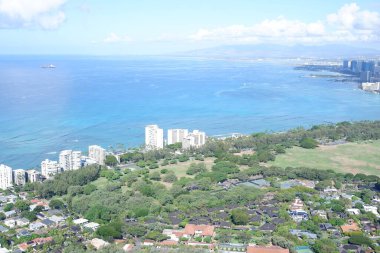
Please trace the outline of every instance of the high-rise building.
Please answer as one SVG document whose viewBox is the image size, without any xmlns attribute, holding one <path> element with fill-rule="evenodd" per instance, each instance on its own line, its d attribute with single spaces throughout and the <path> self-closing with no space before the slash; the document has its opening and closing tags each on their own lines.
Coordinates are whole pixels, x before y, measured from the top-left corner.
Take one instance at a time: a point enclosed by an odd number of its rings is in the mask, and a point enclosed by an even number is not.
<svg viewBox="0 0 380 253">
<path fill-rule="evenodd" d="M 356 72 L 358 63 L 356 60 L 352 60 L 354 61 L 351 61 L 351 65 L 350 68 L 352 72 Z"/>
<path fill-rule="evenodd" d="M 371 78 L 371 72 L 369 71 L 362 71 L 360 74 L 360 81 L 363 82 L 369 82 Z"/>
<path fill-rule="evenodd" d="M 145 128 L 145 145 L 147 149 L 162 149 L 164 144 L 163 135 L 163 129 L 159 128 L 158 125 L 147 125 Z"/>
<path fill-rule="evenodd" d="M 26 170 L 27 182 L 28 182 L 32 183 L 41 181 L 41 173 L 39 171 L 35 170 L 28 170 L 27 172 Z"/>
<path fill-rule="evenodd" d="M 59 157 L 59 164 L 60 166 L 64 171 L 69 170 L 76 170 L 81 168 L 82 167 L 81 152 L 82 151 L 63 150 L 65 151 L 61 151 Z"/>
<path fill-rule="evenodd" d="M 343 60 L 343 69 L 349 69 L 349 61 L 347 60 Z"/>
<path fill-rule="evenodd" d="M 168 132 L 168 142 L 167 144 L 169 145 L 177 143 L 182 142 L 184 138 L 188 135 L 188 129 L 169 129 Z"/>
<path fill-rule="evenodd" d="M 89 147 L 89 157 L 98 163 L 98 164 L 103 165 L 105 164 L 106 152 L 106 150 L 101 147 L 97 145 L 92 145 L 90 146 Z"/>
<path fill-rule="evenodd" d="M 14 185 L 24 185 L 26 182 L 26 173 L 24 169 L 15 169 L 17 170 L 13 170 L 13 179 Z"/>
<path fill-rule="evenodd" d="M 52 161 L 47 159 L 41 162 L 41 173 L 46 179 L 50 178 L 59 173 L 60 173 L 61 169 L 60 164 L 56 161 Z"/>
<path fill-rule="evenodd" d="M 12 187 L 13 183 L 12 170 L 12 168 L 3 164 L 0 164 L 0 189 L 6 190 L 7 188 Z"/>
<path fill-rule="evenodd" d="M 192 130 L 194 131 L 190 133 L 183 139 L 182 144 L 182 148 L 185 149 L 190 149 L 188 148 L 194 147 L 198 148 L 202 146 L 206 143 L 206 136 L 205 132 L 202 132 L 198 130 Z"/>
</svg>

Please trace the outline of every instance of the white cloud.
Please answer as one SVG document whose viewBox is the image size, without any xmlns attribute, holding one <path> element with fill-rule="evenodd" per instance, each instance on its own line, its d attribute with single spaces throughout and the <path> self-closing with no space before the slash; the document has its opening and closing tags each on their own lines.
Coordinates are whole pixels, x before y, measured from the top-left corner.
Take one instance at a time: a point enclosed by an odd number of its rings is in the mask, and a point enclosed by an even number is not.
<svg viewBox="0 0 380 253">
<path fill-rule="evenodd" d="M 0 28 L 32 28 L 39 27 L 43 29 L 55 29 L 65 21 L 65 14 L 62 10 L 63 5 L 65 4 L 66 0 L 0 0 Z"/>
<path fill-rule="evenodd" d="M 338 10 L 337 13 L 330 14 L 326 17 L 329 24 L 337 26 L 342 29 L 351 30 L 371 30 L 375 29 L 378 30 L 380 26 L 380 17 L 379 13 L 364 10 L 360 10 L 360 7 L 355 3 L 347 4 Z"/>
<path fill-rule="evenodd" d="M 120 36 L 113 32 L 109 34 L 103 41 L 106 43 L 110 43 L 125 42 L 131 42 L 132 40 L 129 36 L 123 35 L 125 36 Z"/>
<path fill-rule="evenodd" d="M 234 25 L 210 29 L 200 29 L 189 37 L 192 41 L 216 41 L 232 43 L 260 43 L 264 42 L 275 43 L 315 43 L 334 42 L 357 41 L 380 41 L 380 15 L 376 12 L 361 10 L 357 4 L 346 4 L 335 13 L 329 14 L 324 20 L 306 23 L 298 20 L 290 20 L 283 17 L 279 17 L 275 19 L 268 19 L 250 26 L 242 25 Z"/>
</svg>

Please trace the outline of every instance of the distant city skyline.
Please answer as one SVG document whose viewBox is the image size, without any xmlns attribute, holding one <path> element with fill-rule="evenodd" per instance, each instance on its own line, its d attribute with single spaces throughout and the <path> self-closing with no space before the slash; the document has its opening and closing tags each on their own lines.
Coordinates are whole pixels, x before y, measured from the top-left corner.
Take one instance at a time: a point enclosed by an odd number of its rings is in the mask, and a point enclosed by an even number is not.
<svg viewBox="0 0 380 253">
<path fill-rule="evenodd" d="M 347 44 L 374 48 L 380 46 L 380 2 L 372 0 L 367 0 L 350 2 L 341 0 L 324 2 L 313 0 L 306 3 L 300 0 L 288 1 L 273 1 L 257 2 L 246 0 L 175 1 L 171 0 L 116 1 L 86 0 L 76 1 L 72 0 L 0 0 L 0 54 L 78 54 L 101 55 L 165 54 L 231 44 L 253 44 L 268 43 L 286 45 Z"/>
</svg>

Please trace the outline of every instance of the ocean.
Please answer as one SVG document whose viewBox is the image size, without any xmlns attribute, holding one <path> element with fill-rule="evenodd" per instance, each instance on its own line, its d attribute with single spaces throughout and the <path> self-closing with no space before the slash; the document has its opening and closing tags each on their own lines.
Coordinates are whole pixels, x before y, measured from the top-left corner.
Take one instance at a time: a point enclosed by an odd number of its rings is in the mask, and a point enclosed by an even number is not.
<svg viewBox="0 0 380 253">
<path fill-rule="evenodd" d="M 57 160 L 59 151 L 66 149 L 87 150 L 88 145 L 97 144 L 107 148 L 123 145 L 130 147 L 141 146 L 144 141 L 144 126 L 148 124 L 157 124 L 165 129 L 172 128 L 202 129 L 210 136 L 235 132 L 244 133 L 281 131 L 300 126 L 307 127 L 317 124 L 344 121 L 380 119 L 380 95 L 363 92 L 357 88 L 357 83 L 336 82 L 329 78 L 310 78 L 311 72 L 295 70 L 293 65 L 284 61 L 243 61 L 153 57 L 95 57 L 73 56 L 0 56 L 0 162 L 15 168 L 27 168 L 37 167 L 44 158 Z M 55 64 L 55 69 L 40 68 L 48 64 Z"/>
</svg>

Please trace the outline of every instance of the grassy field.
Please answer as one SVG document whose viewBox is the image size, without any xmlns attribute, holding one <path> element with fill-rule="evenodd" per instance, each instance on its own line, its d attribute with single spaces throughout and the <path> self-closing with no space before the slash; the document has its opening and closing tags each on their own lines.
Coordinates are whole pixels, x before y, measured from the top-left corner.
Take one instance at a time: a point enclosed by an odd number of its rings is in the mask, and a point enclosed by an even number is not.
<svg viewBox="0 0 380 253">
<path fill-rule="evenodd" d="M 281 167 L 301 167 L 301 166 L 320 169 L 331 169 L 338 172 L 349 173 L 362 173 L 367 174 L 380 175 L 380 140 L 376 141 L 372 141 L 356 143 L 350 143 L 332 146 L 321 146 L 312 150 L 295 147 L 287 150 L 286 154 L 278 155 L 274 162 L 268 164 Z"/>
<path fill-rule="evenodd" d="M 180 162 L 176 164 L 166 165 L 168 166 L 161 166 L 159 169 L 153 170 L 150 171 L 154 171 L 158 170 L 159 171 L 164 168 L 170 171 L 174 171 L 174 172 L 178 178 L 185 177 L 192 177 L 194 176 L 187 175 L 186 172 L 189 167 L 191 163 L 205 163 L 206 166 L 208 170 L 211 170 L 211 168 L 214 163 L 214 158 L 207 158 L 203 161 L 194 161 Z"/>
</svg>

